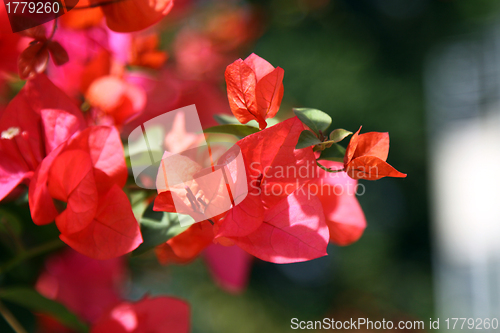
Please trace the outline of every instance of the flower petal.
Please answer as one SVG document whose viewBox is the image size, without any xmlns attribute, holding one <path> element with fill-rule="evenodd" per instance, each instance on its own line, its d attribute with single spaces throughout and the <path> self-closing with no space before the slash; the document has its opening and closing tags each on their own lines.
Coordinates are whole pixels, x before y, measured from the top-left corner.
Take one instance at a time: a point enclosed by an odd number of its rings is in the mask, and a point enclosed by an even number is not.
<svg viewBox="0 0 500 333">
<path fill-rule="evenodd" d="M 55 159 L 49 173 L 49 192 L 52 198 L 67 202 L 67 207 L 56 219 L 56 223 L 60 232 L 64 234 L 70 234 L 78 232 L 87 227 L 93 220 L 95 216 L 98 204 L 98 194 L 94 177 L 92 164 L 88 153 L 81 150 L 70 150 L 62 153 Z"/>
<path fill-rule="evenodd" d="M 321 203 L 317 197 L 308 193 L 307 189 L 302 188 L 288 196 L 266 213 L 264 218 L 265 222 L 253 233 L 246 237 L 238 238 L 233 238 L 236 244 L 249 253 L 263 260 L 275 263 L 289 263 L 307 261 L 326 255 L 326 249 L 329 238 L 329 232 L 325 220 Z"/>
<path fill-rule="evenodd" d="M 68 150 L 73 149 L 88 151 L 94 168 L 94 174 L 97 187 L 99 192 L 106 192 L 114 184 L 118 185 L 121 189 L 125 184 L 128 176 L 127 168 L 125 163 L 124 150 L 117 128 L 105 126 L 94 126 L 84 130 L 76 137 L 72 139 L 67 148 Z"/>
<path fill-rule="evenodd" d="M 256 85 L 257 83 L 256 76 L 252 68 L 246 64 L 243 60 L 239 59 L 227 67 L 225 72 L 225 76 L 227 87 L 227 94 L 231 110 L 236 118 L 242 123 L 244 124 L 252 120 L 257 120 L 261 128 L 265 128 L 267 125 L 263 118 L 258 113 L 256 101 Z"/>
<path fill-rule="evenodd" d="M 354 159 L 349 163 L 346 169 L 346 172 L 351 178 L 356 179 L 377 180 L 386 177 L 392 177 L 405 178 L 407 175 L 398 171 L 390 165 L 377 157 L 371 156 L 362 156 Z"/>
<path fill-rule="evenodd" d="M 67 112 L 61 110 L 47 109 L 41 110 L 41 118 L 44 130 L 46 151 L 50 152 L 58 146 L 69 139 L 71 136 L 79 130 L 81 125 L 77 117 Z"/>
<path fill-rule="evenodd" d="M 185 333 L 189 333 L 189 305 L 185 302 L 178 299 L 167 297 L 163 297 L 149 298 L 147 297 L 136 303 L 132 303 L 124 302 L 116 306 L 102 316 L 94 325 L 91 330 L 91 333 L 103 333 L 156 332 Z"/>
<path fill-rule="evenodd" d="M 360 127 L 357 132 L 355 132 L 352 136 L 350 141 L 346 149 L 346 152 L 344 158 L 344 167 L 346 167 L 350 162 L 352 160 L 356 150 L 359 140 L 359 131 L 360 133 L 362 127 L 360 125 Z"/>
<path fill-rule="evenodd" d="M 264 77 L 273 71 L 275 68 L 267 61 L 254 53 L 253 53 L 247 57 L 244 61 L 244 63 L 250 67 L 252 69 L 256 76 L 256 80 L 259 81 Z"/>
<path fill-rule="evenodd" d="M 212 244 L 204 252 L 207 264 L 216 282 L 225 290 L 234 293 L 239 293 L 243 291 L 247 285 L 249 277 L 253 257 L 237 246 L 224 246 L 217 244 Z"/>
<path fill-rule="evenodd" d="M 330 234 L 330 242 L 343 246 L 348 245 L 358 240 L 366 227 L 366 220 L 363 212 L 356 197 L 356 191 L 357 181 L 349 177 L 345 172 L 329 173 L 323 170 L 319 170 L 319 178 L 309 185 L 310 192 L 316 194 L 320 200 L 322 204 Z M 338 169 L 343 165 L 339 162 L 325 161 L 320 162 L 327 168 Z"/>
<path fill-rule="evenodd" d="M 282 68 L 278 67 L 258 81 L 256 88 L 256 100 L 260 114 L 264 119 L 273 118 L 278 111 L 283 97 L 284 91 L 283 83 L 284 71 Z"/>
<path fill-rule="evenodd" d="M 89 226 L 77 233 L 60 235 L 61 240 L 77 251 L 92 258 L 103 260 L 114 258 L 123 255 L 132 251 L 142 243 L 142 238 L 139 226 L 133 214 L 131 206 L 127 196 L 118 186 L 114 185 L 104 196 L 99 198 L 99 204 L 95 218 Z"/>
<path fill-rule="evenodd" d="M 362 156 L 374 156 L 386 161 L 388 156 L 389 150 L 389 133 L 373 132 L 367 132 L 369 133 L 359 134 L 358 142 L 353 158 L 356 158 Z"/>
<path fill-rule="evenodd" d="M 260 186 L 263 204 L 266 209 L 274 205 L 308 181 L 317 177 L 317 168 L 312 148 L 295 149 L 300 134 L 304 129 L 302 122 L 296 117 L 294 117 L 257 133 L 248 136 L 237 143 L 241 150 L 245 162 L 249 187 L 256 186 L 260 181 Z"/>
<path fill-rule="evenodd" d="M 156 23 L 169 13 L 173 6 L 173 0 L 130 0 L 128 1 L 119 1 L 114 3 L 101 6 L 101 8 L 106 18 L 106 23 L 111 30 L 118 32 L 132 32 L 142 30 Z M 103 0 L 89 0 L 92 4 L 96 4 L 107 1 Z"/>
<path fill-rule="evenodd" d="M 160 263 L 165 264 L 170 262 L 179 263 L 185 263 L 191 261 L 196 257 L 209 245 L 213 243 L 213 229 L 211 224 L 207 221 L 203 221 L 192 225 L 185 231 L 169 240 L 155 249 L 156 254 Z"/>
</svg>

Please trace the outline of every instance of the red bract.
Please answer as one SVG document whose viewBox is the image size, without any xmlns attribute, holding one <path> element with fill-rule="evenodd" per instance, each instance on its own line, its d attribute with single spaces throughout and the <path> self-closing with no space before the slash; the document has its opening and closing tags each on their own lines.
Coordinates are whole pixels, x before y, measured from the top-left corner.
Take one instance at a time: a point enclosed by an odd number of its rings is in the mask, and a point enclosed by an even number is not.
<svg viewBox="0 0 500 333">
<path fill-rule="evenodd" d="M 359 135 L 361 127 L 352 137 L 345 154 L 344 161 L 344 168 L 346 173 L 353 179 L 359 179 L 376 180 L 385 177 L 396 177 L 403 178 L 407 175 L 398 171 L 386 162 L 389 150 L 389 133 L 371 132 Z"/>
<path fill-rule="evenodd" d="M 73 29 L 85 29 L 96 26 L 101 22 L 103 18 L 103 14 L 100 8 L 89 8 L 87 9 L 71 10 L 59 18 L 62 26 L 67 27 Z M 90 0 L 78 0 L 78 7 L 88 7 L 90 4 Z"/>
<path fill-rule="evenodd" d="M 142 113 L 125 125 L 121 133 L 128 133 L 132 130 L 146 121 L 162 114 L 167 110 L 174 110 L 195 103 L 201 123 L 203 128 L 218 125 L 213 116 L 216 114 L 231 114 L 227 101 L 227 97 L 215 83 L 204 81 L 189 81 L 180 77 L 173 71 L 168 69 L 159 73 L 158 78 L 154 80 L 148 79 L 144 77 L 128 77 L 129 81 L 142 87 L 147 91 L 147 103 Z"/>
<path fill-rule="evenodd" d="M 120 188 L 124 186 L 127 176 L 122 145 L 117 130 L 111 127 L 95 126 L 85 130 L 59 146 L 45 158 L 36 172 L 30 185 L 29 201 L 32 218 L 36 224 L 47 224 L 54 220 L 61 233 L 60 238 L 74 249 L 90 257 L 98 259 L 110 259 L 130 252 L 143 242 L 138 224 L 134 218 L 128 198 Z M 56 209 L 53 198 L 67 203 L 66 209 L 60 213 Z"/>
<path fill-rule="evenodd" d="M 128 1 L 118 1 L 110 4 L 108 3 L 101 6 L 103 12 L 108 26 L 111 30 L 119 32 L 130 32 L 142 30 L 156 23 L 169 13 L 174 4 L 174 0 L 130 0 Z M 104 0 L 89 0 L 91 4 L 96 5 L 107 2 Z"/>
<path fill-rule="evenodd" d="M 188 333 L 190 325 L 189 320 L 189 305 L 185 302 L 176 298 L 164 297 L 159 297 L 151 298 L 147 297 L 136 303 L 123 302 L 101 317 L 95 325 L 91 328 L 91 333 L 163 333 L 167 332 L 172 333 Z"/>
<path fill-rule="evenodd" d="M 256 231 L 245 237 L 231 238 L 239 246 L 246 251 L 263 260 L 278 263 L 290 263 L 310 260 L 327 255 L 326 250 L 329 238 L 328 228 L 326 224 L 321 204 L 318 198 L 309 192 L 300 189 L 285 198 L 265 214 L 263 223 Z"/>
<path fill-rule="evenodd" d="M 5 3 L 0 3 L 0 34 L 10 34 L 12 33 L 12 29 L 10 25 L 9 19 L 6 8 Z"/>
<path fill-rule="evenodd" d="M 17 72 L 17 62 L 19 54 L 22 50 L 21 45 L 22 45 L 21 38 L 18 34 L 14 34 L 10 32 L 3 34 L 0 26 L 0 54 L 2 55 L 2 60 L 0 63 L 0 93 L 4 82 L 4 77 L 10 73 L 14 73 Z M 0 25 L 1 27 L 1 18 L 0 20 Z"/>
<path fill-rule="evenodd" d="M 314 156 L 311 148 L 296 150 L 295 146 L 304 127 L 299 119 L 295 117 L 258 133 L 253 134 L 238 142 L 245 163 L 249 192 L 246 198 L 239 204 L 229 210 L 225 216 L 214 219 L 215 241 L 227 246 L 236 244 L 249 253 L 263 260 L 279 263 L 288 263 L 314 259 L 325 254 L 329 236 L 320 201 L 314 194 L 309 193 L 306 183 L 318 176 Z M 169 240 L 170 246 L 166 249 L 175 253 L 174 243 L 178 242 L 191 248 L 199 245 L 198 239 L 183 233 Z M 170 192 L 162 192 L 155 202 L 155 210 L 172 211 L 173 204 Z M 193 232 L 198 227 L 195 223 L 188 231 Z"/>
<path fill-rule="evenodd" d="M 358 240 L 366 227 L 366 220 L 363 212 L 356 197 L 356 191 L 357 181 L 347 176 L 344 172 L 334 173 L 330 173 L 320 169 L 318 172 L 318 178 L 309 184 L 309 191 L 316 194 L 319 198 L 322 204 L 330 234 L 330 242 L 343 246 L 348 245 Z M 328 168 L 335 169 L 340 169 L 342 164 L 338 162 L 326 161 L 321 161 L 321 164 Z"/>
<path fill-rule="evenodd" d="M 204 32 L 213 42 L 220 51 L 229 51 L 236 50 L 256 38 L 261 32 L 263 23 L 259 18 L 257 12 L 248 7 L 234 6 L 229 5 L 222 8 L 208 18 Z"/>
<path fill-rule="evenodd" d="M 63 66 L 57 66 L 49 64 L 47 72 L 51 80 L 67 94 L 72 97 L 79 99 L 84 95 L 91 83 L 96 79 L 102 76 L 109 75 L 111 71 L 112 58 L 108 46 L 108 35 L 106 29 L 101 27 L 75 31 L 63 27 L 59 27 L 54 37 L 68 52 L 69 57 L 71 60 Z M 80 10 L 73 11 L 73 10 L 60 17 L 64 18 L 68 15 L 81 13 Z"/>
<path fill-rule="evenodd" d="M 49 81 L 45 75 L 37 75 L 28 81 L 24 87 L 10 103 L 2 114 L 0 120 L 0 130 L 1 134 L 0 147 L 2 154 L 0 161 L 0 201 L 24 180 L 30 180 L 32 175 L 44 157 L 52 151 L 60 144 L 71 137 L 75 133 L 84 128 L 84 121 L 81 113 L 69 98 Z"/>
<path fill-rule="evenodd" d="M 61 234 L 60 238 L 71 247 L 80 252 L 90 257 L 103 260 L 112 258 L 123 255 L 132 251 L 142 243 L 142 237 L 140 233 L 139 226 L 133 214 L 130 203 L 126 195 L 119 187 L 115 185 L 104 196 L 99 196 L 96 214 L 92 222 L 87 227 L 76 233 L 70 234 Z M 73 221 L 67 220 L 62 223 L 70 223 Z"/>
<path fill-rule="evenodd" d="M 268 62 L 255 54 L 252 54 L 244 60 L 239 59 L 227 67 L 225 74 L 229 102 L 232 112 L 239 121 L 244 124 L 252 120 L 256 120 L 259 124 L 260 129 L 264 129 L 268 125 L 264 120 L 275 116 L 279 109 L 284 91 L 283 82 L 284 70 L 279 67 L 275 68 Z"/>
<path fill-rule="evenodd" d="M 191 226 L 184 232 L 172 238 L 165 243 L 157 247 L 155 251 L 160 263 L 165 264 L 172 262 L 175 263 L 186 263 L 192 260 L 200 254 L 208 245 L 212 244 L 214 235 L 213 234 L 213 229 L 208 221 L 202 221 L 204 222 L 197 223 Z"/>
<path fill-rule="evenodd" d="M 30 180 L 29 202 L 32 218 L 36 224 L 47 224 L 55 220 L 65 242 L 82 253 L 95 258 L 104 259 L 115 257 L 131 251 L 142 241 L 137 223 L 133 215 L 128 199 L 120 188 L 124 186 L 127 176 L 122 145 L 117 130 L 110 127 L 93 127 L 83 130 L 84 122 L 81 113 L 69 98 L 57 88 L 43 75 L 38 75 L 29 80 L 25 86 L 11 102 L 3 113 L 0 123 L 2 136 L 0 147 L 3 155 L 0 161 L 0 198 L 4 197 L 23 180 Z M 52 199 L 67 202 L 66 209 L 60 214 Z"/>
<path fill-rule="evenodd" d="M 225 58 L 228 57 L 220 52 L 209 37 L 198 31 L 190 29 L 184 29 L 178 34 L 174 44 L 174 54 L 176 58 L 176 68 L 182 77 L 192 79 L 209 78 L 219 78 L 224 67 L 230 60 Z"/>
<path fill-rule="evenodd" d="M 117 258 L 105 261 L 100 261 L 86 257 L 72 250 L 68 249 L 63 252 L 52 256 L 46 261 L 44 270 L 36 282 L 36 290 L 46 297 L 60 302 L 83 319 L 90 322 L 95 322 L 105 311 L 121 302 L 120 292 L 125 282 L 125 258 Z"/>
<path fill-rule="evenodd" d="M 127 82 L 122 78 L 116 76 L 108 75 L 96 79 L 89 87 L 86 93 L 87 99 L 91 106 L 98 108 L 104 115 L 112 118 L 112 125 L 120 126 L 131 118 L 138 115 L 143 110 L 146 103 L 146 94 L 143 89 L 133 84 Z"/>
<path fill-rule="evenodd" d="M 237 246 L 223 246 L 216 244 L 212 244 L 204 251 L 204 257 L 208 267 L 214 279 L 223 289 L 232 293 L 239 293 L 243 291 L 247 285 L 253 257 Z"/>
<path fill-rule="evenodd" d="M 44 26 L 39 26 L 26 30 L 21 34 L 34 39 L 26 49 L 21 54 L 18 61 L 19 74 L 22 80 L 36 74 L 44 72 L 47 67 L 50 53 L 55 65 L 59 66 L 65 64 L 69 59 L 67 52 L 58 42 L 54 41 L 50 38 L 47 39 Z"/>
<path fill-rule="evenodd" d="M 132 40 L 130 60 L 130 65 L 135 66 L 147 67 L 155 69 L 158 69 L 164 64 L 168 57 L 167 53 L 162 51 L 158 51 L 159 42 L 159 38 L 158 34 L 153 33 L 146 35 L 140 35 L 134 36 Z"/>
<path fill-rule="evenodd" d="M 156 184 L 159 195 L 158 199 L 155 203 L 155 210 L 165 211 L 170 208 L 173 200 L 176 212 L 189 215 L 197 222 L 211 219 L 216 220 L 223 216 L 234 204 L 231 194 L 238 198 L 237 203 L 245 199 L 247 192 L 244 164 L 240 155 L 239 161 L 228 159 L 228 163 L 222 163 L 225 159 L 221 157 L 216 165 L 204 168 L 199 164 L 189 157 L 170 153 L 166 151 L 161 162 L 156 180 Z M 198 151 L 198 154 L 191 154 L 192 158 L 196 159 L 203 165 L 209 165 L 211 156 L 224 152 L 224 148 L 212 145 L 209 151 Z M 236 147 L 223 156 L 237 156 L 231 154 L 239 154 L 239 149 Z M 165 197 L 163 193 L 169 194 Z"/>
<path fill-rule="evenodd" d="M 248 235 L 259 227 L 263 220 L 264 210 L 272 207 L 299 188 L 309 180 L 315 177 L 316 166 L 312 149 L 295 150 L 295 146 L 304 127 L 297 117 L 285 121 L 265 130 L 246 137 L 237 143 L 241 150 L 245 164 L 249 194 L 242 202 L 229 212 L 219 226 L 217 237 L 242 237 Z"/>
</svg>

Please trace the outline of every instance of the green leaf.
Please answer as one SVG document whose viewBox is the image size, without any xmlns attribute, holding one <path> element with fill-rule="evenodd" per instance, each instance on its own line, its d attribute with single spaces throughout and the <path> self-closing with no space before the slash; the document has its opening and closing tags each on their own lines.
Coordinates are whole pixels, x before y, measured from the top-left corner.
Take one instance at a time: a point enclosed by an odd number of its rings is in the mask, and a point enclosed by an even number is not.
<svg viewBox="0 0 500 333">
<path fill-rule="evenodd" d="M 179 218 L 184 220 L 193 219 L 187 215 L 185 215 L 174 213 L 152 211 L 152 205 L 150 205 L 144 214 L 140 221 L 140 226 L 143 242 L 137 249 L 132 252 L 133 256 L 139 255 L 165 242 L 186 230 L 189 226 L 182 227 L 180 223 Z M 190 222 L 185 222 L 184 225 Z"/>
<path fill-rule="evenodd" d="M 330 133 L 330 140 L 331 140 L 336 143 L 341 141 L 345 138 L 353 133 L 344 129 L 336 129 Z"/>
<path fill-rule="evenodd" d="M 320 156 L 319 160 L 328 160 L 332 161 L 343 162 L 344 157 L 345 155 L 346 149 L 338 144 L 334 143 L 329 147 L 324 150 L 323 150 Z"/>
<path fill-rule="evenodd" d="M 47 298 L 30 288 L 24 287 L 12 287 L 0 290 L 0 299 L 11 302 L 35 312 L 47 314 L 52 316 L 57 319 L 65 326 L 79 332 L 88 332 L 88 328 L 75 314 L 71 312 L 62 304 Z"/>
<path fill-rule="evenodd" d="M 305 131 L 302 131 L 299 137 L 296 147 L 296 149 L 300 149 L 316 145 L 321 143 L 321 142 L 312 132 L 308 130 L 303 130 Z"/>
<path fill-rule="evenodd" d="M 329 127 L 332 122 L 332 120 L 330 116 L 324 112 L 316 109 L 302 108 L 295 108 L 293 110 L 296 116 L 307 126 L 318 135 L 323 132 Z"/>
<path fill-rule="evenodd" d="M 257 128 L 245 125 L 237 124 L 228 124 L 226 125 L 221 125 L 212 127 L 204 130 L 205 133 L 216 133 L 229 134 L 234 135 L 238 137 L 242 137 L 242 138 L 255 133 L 259 131 L 259 129 Z"/>
</svg>

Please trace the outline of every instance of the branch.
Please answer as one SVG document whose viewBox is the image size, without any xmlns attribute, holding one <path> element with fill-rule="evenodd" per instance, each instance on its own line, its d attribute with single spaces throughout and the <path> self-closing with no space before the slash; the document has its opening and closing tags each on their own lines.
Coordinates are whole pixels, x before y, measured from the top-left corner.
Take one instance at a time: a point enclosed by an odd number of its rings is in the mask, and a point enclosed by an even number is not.
<svg viewBox="0 0 500 333">
<path fill-rule="evenodd" d="M 33 248 L 20 253 L 15 257 L 8 261 L 4 264 L 0 266 L 0 275 L 11 269 L 21 263 L 27 260 L 32 258 L 49 252 L 61 247 L 65 244 L 61 240 L 57 239 L 52 241 Z"/>
<path fill-rule="evenodd" d="M 0 304 L 0 313 L 3 317 L 5 320 L 16 333 L 28 333 L 14 316 L 5 306 L 1 301 Z"/>
</svg>

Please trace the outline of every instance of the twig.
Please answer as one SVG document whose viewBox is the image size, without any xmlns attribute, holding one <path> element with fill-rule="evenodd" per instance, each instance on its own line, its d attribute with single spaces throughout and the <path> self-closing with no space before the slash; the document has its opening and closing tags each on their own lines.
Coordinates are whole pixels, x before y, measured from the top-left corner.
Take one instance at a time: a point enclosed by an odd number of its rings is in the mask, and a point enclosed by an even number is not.
<svg viewBox="0 0 500 333">
<path fill-rule="evenodd" d="M 58 20 L 57 16 L 54 20 L 54 23 L 52 29 L 51 34 L 48 38 L 48 40 L 52 40 L 53 37 L 57 29 L 58 24 Z"/>
<path fill-rule="evenodd" d="M 27 333 L 27 332 L 24 328 L 14 316 L 5 306 L 0 300 L 0 313 L 3 317 L 5 320 L 16 333 Z"/>
<path fill-rule="evenodd" d="M 21 253 L 25 251 L 25 249 L 22 243 L 22 242 L 16 233 L 12 228 L 9 223 L 10 222 L 7 222 L 5 218 L 1 218 L 0 221 L 3 224 L 11 238 L 16 248 L 16 252 L 19 253 Z"/>
<path fill-rule="evenodd" d="M 0 266 L 0 275 L 7 271 L 11 269 L 24 261 L 32 258 L 46 253 L 61 247 L 65 244 L 61 240 L 57 239 L 52 241 L 33 248 L 25 251 L 19 254 L 15 257 L 8 261 L 4 264 Z"/>
</svg>

